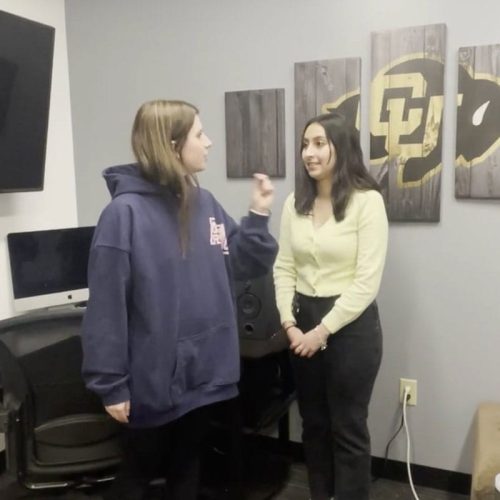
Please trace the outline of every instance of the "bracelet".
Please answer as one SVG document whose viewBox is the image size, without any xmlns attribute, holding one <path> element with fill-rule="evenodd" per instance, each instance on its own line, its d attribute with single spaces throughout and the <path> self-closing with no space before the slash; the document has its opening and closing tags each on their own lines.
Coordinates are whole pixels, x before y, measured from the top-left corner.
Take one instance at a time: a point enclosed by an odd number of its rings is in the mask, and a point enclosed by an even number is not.
<svg viewBox="0 0 500 500">
<path fill-rule="evenodd" d="M 289 329 L 293 327 L 296 327 L 296 323 L 292 323 L 294 324 L 291 324 L 284 328 L 284 331 L 287 332 L 288 332 Z"/>
<path fill-rule="evenodd" d="M 319 330 L 316 328 L 318 327 L 316 327 L 312 330 L 316 332 L 319 338 L 321 343 L 320 348 L 321 351 L 325 350 L 327 347 L 327 343 L 326 339 L 322 339 Z"/>
</svg>

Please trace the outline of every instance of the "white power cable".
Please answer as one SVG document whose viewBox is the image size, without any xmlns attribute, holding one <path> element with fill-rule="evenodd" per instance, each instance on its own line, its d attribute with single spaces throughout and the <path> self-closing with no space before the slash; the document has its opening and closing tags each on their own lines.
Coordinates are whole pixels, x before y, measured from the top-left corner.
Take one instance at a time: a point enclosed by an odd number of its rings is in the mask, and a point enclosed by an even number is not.
<svg viewBox="0 0 500 500">
<path fill-rule="evenodd" d="M 410 389 L 407 385 L 404 389 L 403 402 L 403 419 L 406 435 L 407 448 L 406 451 L 407 470 L 408 474 L 409 482 L 415 500 L 420 500 L 415 490 L 413 483 L 410 464 L 410 454 L 411 456 L 410 450 L 411 446 L 410 442 L 410 438 L 407 421 L 406 414 L 407 401 L 409 394 Z"/>
</svg>

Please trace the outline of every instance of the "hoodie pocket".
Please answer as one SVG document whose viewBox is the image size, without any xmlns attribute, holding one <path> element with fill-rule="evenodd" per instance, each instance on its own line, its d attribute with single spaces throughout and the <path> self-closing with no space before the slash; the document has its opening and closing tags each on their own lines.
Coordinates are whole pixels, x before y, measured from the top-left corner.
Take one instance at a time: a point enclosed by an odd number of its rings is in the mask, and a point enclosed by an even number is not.
<svg viewBox="0 0 500 500">
<path fill-rule="evenodd" d="M 177 345 L 177 357 L 171 390 L 172 400 L 174 404 L 179 401 L 184 393 L 198 389 L 206 390 L 220 386 L 237 383 L 239 379 L 239 353 L 238 340 L 234 331 L 228 325 L 218 325 L 200 333 L 187 337 L 179 338 Z"/>
</svg>

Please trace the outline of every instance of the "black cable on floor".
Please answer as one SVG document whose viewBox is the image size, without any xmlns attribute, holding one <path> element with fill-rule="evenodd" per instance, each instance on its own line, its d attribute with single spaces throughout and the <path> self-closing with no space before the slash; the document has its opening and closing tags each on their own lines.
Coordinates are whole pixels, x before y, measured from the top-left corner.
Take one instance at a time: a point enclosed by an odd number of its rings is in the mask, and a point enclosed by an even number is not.
<svg viewBox="0 0 500 500">
<path fill-rule="evenodd" d="M 400 432 L 404 425 L 404 414 L 402 410 L 401 415 L 401 420 L 400 424 L 398 428 L 388 442 L 385 449 L 384 460 L 382 468 L 383 474 L 382 476 L 378 476 L 373 478 L 372 481 L 373 482 L 377 481 L 380 477 L 385 477 L 386 475 L 386 471 L 387 467 L 389 450 L 390 446 L 394 440 Z M 407 402 L 410 396 L 408 394 L 407 398 Z"/>
</svg>

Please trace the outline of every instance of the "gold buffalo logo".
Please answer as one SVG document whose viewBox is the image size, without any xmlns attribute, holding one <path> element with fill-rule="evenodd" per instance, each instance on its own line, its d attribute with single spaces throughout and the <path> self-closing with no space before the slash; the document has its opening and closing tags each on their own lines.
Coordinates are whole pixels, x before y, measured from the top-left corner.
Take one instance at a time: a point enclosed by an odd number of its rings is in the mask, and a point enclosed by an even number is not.
<svg viewBox="0 0 500 500">
<path fill-rule="evenodd" d="M 394 61 L 378 72 L 371 85 L 370 148 L 371 165 L 384 167 L 377 178 L 382 185 L 387 184 L 387 161 L 397 158 L 398 174 L 397 178 L 399 187 L 409 187 L 420 186 L 429 178 L 441 170 L 442 115 L 443 105 L 443 75 L 444 67 L 441 61 L 425 58 L 420 54 L 414 54 Z M 335 109 L 343 114 L 359 129 L 359 91 L 347 95 L 332 103 L 328 103 L 323 106 L 322 111 L 331 111 Z"/>
<path fill-rule="evenodd" d="M 387 185 L 387 161 L 397 158 L 398 174 L 397 178 L 399 187 L 419 187 L 442 169 L 441 157 L 443 102 L 443 81 L 444 65 L 442 61 L 414 54 L 395 61 L 379 71 L 372 82 L 370 128 L 370 156 L 372 165 L 383 167 L 377 178 L 382 185 Z M 473 73 L 472 69 L 459 64 L 456 150 L 457 164 L 468 166 L 484 161 L 500 144 L 500 78 L 494 75 Z M 343 114 L 351 124 L 360 130 L 360 94 L 358 89 L 322 106 L 321 112 L 337 111 Z"/>
<path fill-rule="evenodd" d="M 323 104 L 321 108 L 321 113 L 324 113 L 336 111 L 342 114 L 350 124 L 355 126 L 358 131 L 360 130 L 360 90 L 356 89 L 342 96 L 338 99 L 336 101 Z"/>
<path fill-rule="evenodd" d="M 414 54 L 392 62 L 378 73 L 372 81 L 371 96 L 372 100 L 370 118 L 370 157 L 372 166 L 383 166 L 392 160 L 396 161 L 398 187 L 419 187 L 434 175 L 440 172 L 442 166 L 441 159 L 443 99 L 443 82 L 444 66 L 442 61 L 425 57 L 421 54 Z M 378 180 L 384 185 L 387 183 L 387 169 L 382 169 L 382 178 Z"/>
</svg>

